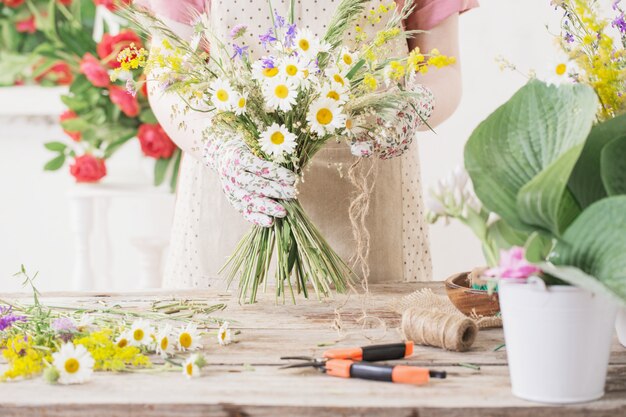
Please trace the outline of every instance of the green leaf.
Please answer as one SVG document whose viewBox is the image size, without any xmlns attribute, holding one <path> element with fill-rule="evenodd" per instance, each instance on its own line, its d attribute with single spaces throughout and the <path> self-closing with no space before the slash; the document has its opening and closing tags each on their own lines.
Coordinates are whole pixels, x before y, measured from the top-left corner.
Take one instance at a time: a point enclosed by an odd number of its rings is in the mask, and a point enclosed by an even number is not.
<svg viewBox="0 0 626 417">
<path fill-rule="evenodd" d="M 49 142 L 44 144 L 45 148 L 52 151 L 57 152 L 64 152 L 67 147 L 67 145 L 63 143 L 59 142 Z"/>
<path fill-rule="evenodd" d="M 47 162 L 44 167 L 44 170 L 49 171 L 54 171 L 59 169 L 64 165 L 65 161 L 66 158 L 64 154 L 60 154 L 60 155 Z"/>
<path fill-rule="evenodd" d="M 528 233 L 514 229 L 501 219 L 500 219 L 488 225 L 487 233 L 487 237 L 494 245 L 492 246 L 502 249 L 507 249 L 513 246 L 523 246 L 528 238 Z"/>
<path fill-rule="evenodd" d="M 171 157 L 170 159 L 158 159 L 155 161 L 154 176 L 154 185 L 157 186 L 161 185 L 164 182 L 168 167 L 171 161 Z"/>
<path fill-rule="evenodd" d="M 601 171 L 602 181 L 609 195 L 615 195 L 626 194 L 626 135 L 612 141 L 603 148 L 601 155 Z"/>
<path fill-rule="evenodd" d="M 626 132 L 626 114 L 624 114 L 594 126 L 590 133 L 580 156 L 569 179 L 569 187 L 577 200 L 583 209 L 595 202 L 607 196 L 607 194 L 602 180 L 600 167 L 602 150 L 608 143 L 621 136 Z"/>
<path fill-rule="evenodd" d="M 140 121 L 143 123 L 149 124 L 153 124 L 158 123 L 158 121 L 156 117 L 150 108 L 147 108 L 141 112 L 139 116 Z"/>
<path fill-rule="evenodd" d="M 525 249 L 525 257 L 529 262 L 536 263 L 544 262 L 550 254 L 554 245 L 554 240 L 547 235 L 537 232 L 533 232 L 524 245 Z"/>
<path fill-rule="evenodd" d="M 87 130 L 93 127 L 88 121 L 81 117 L 70 119 L 61 122 L 61 126 L 66 130 L 72 132 L 78 132 Z"/>
<path fill-rule="evenodd" d="M 578 268 L 599 281 L 612 292 L 626 301 L 626 196 L 616 196 L 603 199 L 589 206 L 565 232 L 562 238 L 558 242 L 550 259 L 556 266 L 572 266 Z M 567 277 L 558 276 L 566 281 Z"/>
<path fill-rule="evenodd" d="M 565 186 L 571 170 L 594 121 L 598 103 L 596 95 L 590 87 L 580 84 L 572 85 L 550 86 L 534 79 L 520 89 L 512 98 L 493 113 L 474 130 L 465 148 L 465 165 L 473 182 L 476 194 L 487 209 L 496 213 L 513 228 L 522 230 L 537 227 L 559 233 L 570 219 L 575 208 L 570 201 L 562 202 L 558 196 L 565 198 Z M 558 216 L 567 213 L 566 222 Z M 518 198 L 518 193 L 525 188 L 524 192 Z"/>
</svg>

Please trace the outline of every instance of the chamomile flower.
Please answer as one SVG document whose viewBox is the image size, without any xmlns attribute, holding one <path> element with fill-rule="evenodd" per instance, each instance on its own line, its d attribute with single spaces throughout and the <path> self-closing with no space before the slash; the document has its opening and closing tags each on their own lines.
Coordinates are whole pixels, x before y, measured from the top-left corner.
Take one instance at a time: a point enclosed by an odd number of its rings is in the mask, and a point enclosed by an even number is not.
<svg viewBox="0 0 626 417">
<path fill-rule="evenodd" d="M 178 334 L 178 341 L 177 339 L 179 349 L 184 351 L 187 350 L 193 350 L 203 347 L 200 343 L 200 336 L 199 332 L 195 323 L 189 323 L 186 327 L 181 329 Z"/>
<path fill-rule="evenodd" d="M 333 99 L 323 97 L 313 102 L 307 115 L 307 120 L 310 126 L 311 130 L 321 136 L 335 132 L 338 129 L 343 129 L 345 125 L 346 117 L 342 112 L 340 105 Z"/>
<path fill-rule="evenodd" d="M 358 56 L 356 53 L 352 53 L 349 49 L 344 47 L 341 51 L 337 61 L 339 66 L 346 69 L 350 69 L 358 60 Z"/>
<path fill-rule="evenodd" d="M 117 337 L 115 341 L 116 345 L 120 348 L 123 348 L 131 344 L 131 332 L 127 330 L 125 330 Z"/>
<path fill-rule="evenodd" d="M 332 83 L 326 84 L 322 87 L 321 92 L 321 97 L 328 98 L 336 101 L 340 103 L 344 103 L 348 101 L 348 94 L 346 89 L 340 84 L 333 82 Z"/>
<path fill-rule="evenodd" d="M 255 61 L 252 65 L 252 73 L 253 79 L 263 83 L 268 81 L 274 78 L 278 75 L 280 71 L 278 67 L 273 62 L 270 58 L 265 58 L 260 60 Z"/>
<path fill-rule="evenodd" d="M 227 111 L 231 110 L 233 106 L 233 102 L 235 98 L 236 94 L 231 85 L 227 80 L 216 79 L 210 84 L 211 98 L 213 104 L 217 110 L 223 111 Z"/>
<path fill-rule="evenodd" d="M 342 72 L 337 68 L 329 68 L 325 71 L 326 79 L 327 77 L 330 81 L 338 84 L 345 88 L 349 88 L 349 80 L 346 78 L 344 73 Z"/>
<path fill-rule="evenodd" d="M 315 60 L 315 59 L 320 51 L 320 47 L 321 45 L 319 41 L 310 30 L 306 29 L 298 30 L 298 31 L 294 40 L 294 49 L 301 55 L 305 57 L 310 60 Z"/>
<path fill-rule="evenodd" d="M 279 68 L 281 76 L 288 79 L 293 81 L 298 85 L 305 77 L 307 69 L 296 57 L 286 57 L 280 64 Z"/>
<path fill-rule="evenodd" d="M 219 330 L 217 335 L 218 343 L 221 345 L 227 345 L 231 343 L 232 341 L 232 337 L 228 322 L 224 322 L 221 326 Z"/>
<path fill-rule="evenodd" d="M 296 141 L 296 135 L 290 132 L 285 125 L 280 125 L 274 123 L 261 134 L 259 141 L 262 151 L 269 155 L 278 156 L 284 153 L 291 154 L 295 149 L 297 144 Z"/>
<path fill-rule="evenodd" d="M 197 355 L 191 355 L 183 364 L 183 373 L 188 379 L 196 378 L 201 376 L 201 371 L 200 367 L 196 363 Z"/>
<path fill-rule="evenodd" d="M 92 356 L 83 345 L 75 346 L 70 342 L 62 345 L 58 352 L 53 353 L 53 366 L 58 370 L 59 374 L 58 382 L 62 384 L 79 384 L 88 381 L 91 377 L 93 372 L 94 360 Z"/>
<path fill-rule="evenodd" d="M 174 348 L 174 344 L 172 338 L 172 329 L 170 325 L 166 325 L 156 334 L 156 353 L 163 357 L 167 357 L 172 352 Z"/>
<path fill-rule="evenodd" d="M 264 96 L 267 104 L 270 109 L 275 110 L 279 109 L 285 111 L 289 111 L 296 102 L 297 92 L 297 87 L 295 83 L 285 78 L 280 77 L 267 83 L 264 89 Z"/>
<path fill-rule="evenodd" d="M 235 114 L 237 115 L 241 115 L 245 113 L 246 111 L 248 97 L 247 93 L 240 94 L 242 93 L 236 93 L 234 109 Z"/>
<path fill-rule="evenodd" d="M 153 341 L 152 334 L 153 336 L 153 330 L 150 322 L 146 320 L 141 319 L 134 322 L 131 327 L 130 332 L 130 344 L 136 346 L 146 346 L 150 345 Z"/>
<path fill-rule="evenodd" d="M 561 55 L 552 61 L 546 69 L 536 76 L 551 85 L 557 85 L 571 83 L 573 82 L 573 76 L 578 72 L 575 64 L 566 57 Z"/>
</svg>

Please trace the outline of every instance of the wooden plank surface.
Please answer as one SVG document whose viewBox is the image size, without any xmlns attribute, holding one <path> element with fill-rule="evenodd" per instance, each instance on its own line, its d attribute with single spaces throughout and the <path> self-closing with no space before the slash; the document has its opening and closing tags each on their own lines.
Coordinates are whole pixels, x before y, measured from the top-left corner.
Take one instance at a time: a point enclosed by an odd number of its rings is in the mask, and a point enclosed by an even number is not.
<svg viewBox="0 0 626 417">
<path fill-rule="evenodd" d="M 143 310 L 154 300 L 174 297 L 228 303 L 228 308 L 217 315 L 236 322 L 238 343 L 221 348 L 211 339 L 205 354 L 209 363 L 202 378 L 187 381 L 179 372 L 165 374 L 137 373 L 119 375 L 98 373 L 90 383 L 78 386 L 51 386 L 38 379 L 0 385 L 0 417 L 63 416 L 115 417 L 174 416 L 385 416 L 616 416 L 626 415 L 626 349 L 614 341 L 605 398 L 593 403 L 563 407 L 551 407 L 517 399 L 511 395 L 505 350 L 494 352 L 494 348 L 503 343 L 502 331 L 498 329 L 481 331 L 472 350 L 465 353 L 447 352 L 436 348 L 417 347 L 413 358 L 398 362 L 427 366 L 448 371 L 449 379 L 432 381 L 426 388 L 329 377 L 310 369 L 278 370 L 281 355 L 319 355 L 325 348 L 317 345 L 348 346 L 399 341 L 398 316 L 388 308 L 391 301 L 418 288 L 429 287 L 438 292 L 444 291 L 440 283 L 372 286 L 368 314 L 383 318 L 387 325 L 363 331 L 356 319 L 361 316 L 361 298 L 353 296 L 347 301 L 341 296 L 329 301 L 301 301 L 296 305 L 276 305 L 269 293 L 256 305 L 239 305 L 231 295 L 214 291 L 193 291 L 114 294 L 48 294 L 44 299 L 45 304 L 56 305 L 111 306 L 116 305 Z M 331 328 L 337 307 L 341 307 L 343 332 Z M 464 367 L 463 362 L 478 365 L 480 370 Z M 23 298 L 15 294 L 3 298 Z"/>
</svg>

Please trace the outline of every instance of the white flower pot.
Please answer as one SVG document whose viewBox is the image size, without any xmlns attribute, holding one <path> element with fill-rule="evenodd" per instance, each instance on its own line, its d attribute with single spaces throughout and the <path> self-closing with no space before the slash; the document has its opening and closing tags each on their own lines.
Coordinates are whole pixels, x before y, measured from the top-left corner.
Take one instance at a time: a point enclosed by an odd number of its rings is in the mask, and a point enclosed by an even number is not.
<svg viewBox="0 0 626 417">
<path fill-rule="evenodd" d="M 616 329 L 618 338 L 620 343 L 626 348 L 626 308 L 621 308 L 618 313 L 616 323 Z"/>
<path fill-rule="evenodd" d="M 543 281 L 537 278 L 530 278 L 528 284 L 500 281 L 499 296 L 503 321 L 505 340 L 513 394 L 523 399 L 537 402 L 561 404 L 591 401 L 603 397 L 617 307 L 613 301 L 572 286 L 554 286 L 546 287 Z"/>
</svg>

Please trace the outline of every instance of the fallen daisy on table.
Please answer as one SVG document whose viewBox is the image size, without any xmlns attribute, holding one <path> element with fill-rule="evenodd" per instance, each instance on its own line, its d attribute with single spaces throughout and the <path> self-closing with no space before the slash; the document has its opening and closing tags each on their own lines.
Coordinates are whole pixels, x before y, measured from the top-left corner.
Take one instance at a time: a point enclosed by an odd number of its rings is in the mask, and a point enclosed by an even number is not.
<svg viewBox="0 0 626 417">
<path fill-rule="evenodd" d="M 153 331 L 152 327 L 149 321 L 141 319 L 136 321 L 132 324 L 130 332 L 131 336 L 131 344 L 138 347 L 150 345 L 153 341 L 152 337 Z"/>
<path fill-rule="evenodd" d="M 174 345 L 171 340 L 172 328 L 170 325 L 165 325 L 158 333 L 156 336 L 156 353 L 163 357 L 167 357 L 174 349 Z"/>
<path fill-rule="evenodd" d="M 229 323 L 228 322 L 224 322 L 221 326 L 219 330 L 217 335 L 218 343 L 223 346 L 232 343 L 232 333 L 229 327 Z"/>
<path fill-rule="evenodd" d="M 194 350 L 202 348 L 200 341 L 200 334 L 197 328 L 197 323 L 188 323 L 187 326 L 181 329 L 178 335 L 178 343 L 179 349 L 183 351 Z"/>
<path fill-rule="evenodd" d="M 183 364 L 183 369 L 182 371 L 185 376 L 190 379 L 192 378 L 196 378 L 201 376 L 201 369 L 206 365 L 206 361 L 204 357 L 200 354 L 192 354 Z"/>
<path fill-rule="evenodd" d="M 53 366 L 57 371 L 56 375 L 60 384 L 78 384 L 83 383 L 89 380 L 93 373 L 94 360 L 91 354 L 87 351 L 85 347 L 81 345 L 76 346 L 72 343 L 66 343 L 61 346 L 60 350 L 52 355 L 53 359 Z"/>
</svg>

